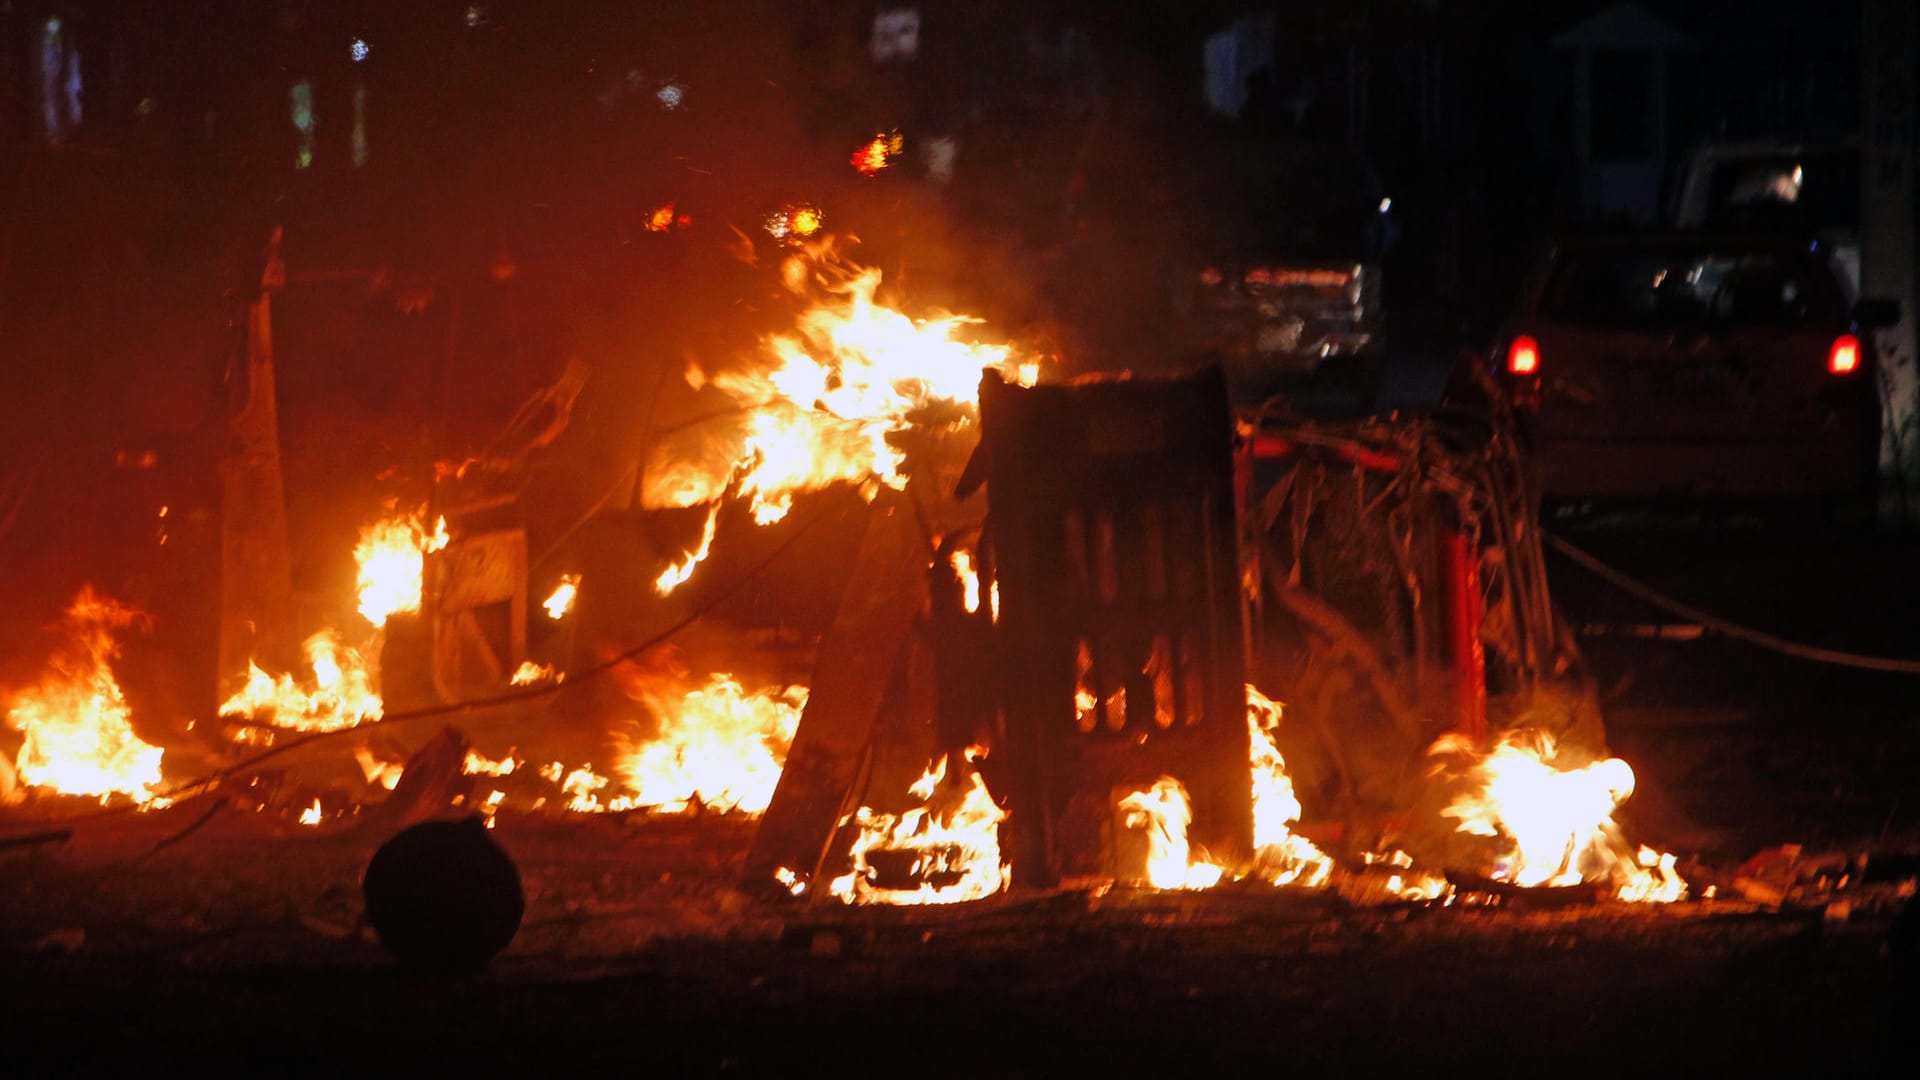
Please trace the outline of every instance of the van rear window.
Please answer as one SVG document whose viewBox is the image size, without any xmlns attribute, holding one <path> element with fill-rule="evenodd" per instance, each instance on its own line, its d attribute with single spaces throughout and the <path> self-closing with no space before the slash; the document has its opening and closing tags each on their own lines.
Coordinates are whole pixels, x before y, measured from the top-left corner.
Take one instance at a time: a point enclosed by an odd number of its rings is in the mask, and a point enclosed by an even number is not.
<svg viewBox="0 0 1920 1080">
<path fill-rule="evenodd" d="M 1542 304 L 1545 315 L 1562 321 L 1602 327 L 1659 330 L 1793 325 L 1832 314 L 1832 300 L 1802 260 L 1771 253 L 1716 254 L 1693 251 L 1589 251 L 1563 252 L 1549 276 Z"/>
</svg>

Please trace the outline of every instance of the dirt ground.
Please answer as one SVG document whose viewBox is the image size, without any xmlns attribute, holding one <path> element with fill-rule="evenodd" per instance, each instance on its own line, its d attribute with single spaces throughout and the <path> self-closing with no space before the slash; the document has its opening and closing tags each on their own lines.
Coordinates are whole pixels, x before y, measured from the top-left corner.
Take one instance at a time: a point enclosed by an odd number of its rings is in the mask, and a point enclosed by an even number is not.
<svg viewBox="0 0 1920 1080">
<path fill-rule="evenodd" d="M 370 821 L 307 830 L 280 818 L 188 802 L 159 813 L 82 816 L 65 842 L 0 847 L 0 1027 L 15 1061 L 55 1052 L 69 1066 L 178 1063 L 295 1072 L 433 1067 L 570 1071 L 616 1064 L 671 1075 L 869 1072 L 980 1076 L 1277 1069 L 1313 1075 L 1421 1067 L 1520 1075 L 1837 1068 L 1856 1075 L 1892 1073 L 1912 1056 L 1915 960 L 1890 948 L 1887 882 L 1816 892 L 1762 906 L 1734 880 L 1750 856 L 1798 843 L 1807 857 L 1911 858 L 1918 817 L 1910 786 L 1920 754 L 1910 678 L 1848 673 L 1763 655 L 1723 638 L 1646 639 L 1630 627 L 1674 623 L 1554 565 L 1554 587 L 1606 692 L 1611 748 L 1633 764 L 1641 785 L 1623 814 L 1630 835 L 1677 852 L 1694 891 L 1688 902 L 1655 909 L 1545 893 L 1489 905 L 1364 904 L 1351 887 L 1307 892 L 1239 884 L 1201 895 L 1089 888 L 1009 895 L 946 909 L 877 909 L 746 894 L 737 875 L 755 827 L 751 818 L 501 813 L 493 834 L 520 867 L 528 909 L 515 941 L 478 977 L 432 981 L 399 972 L 363 922 L 359 876 L 386 833 Z M 1552 527 L 1659 587 L 1732 617 L 1836 647 L 1912 656 L 1920 643 L 1900 600 L 1916 570 L 1909 541 L 1871 534 L 1825 537 L 1816 550 L 1775 533 L 1554 523 Z M 0 841 L 55 824 L 15 809 L 0 818 Z"/>
<path fill-rule="evenodd" d="M 1239 885 L 1207 894 L 1080 890 L 1006 896 L 946 909 L 880 909 L 747 897 L 734 882 L 754 825 L 749 819 L 502 815 L 493 834 L 518 863 L 529 905 L 520 934 L 484 973 L 466 980 L 425 980 L 398 972 L 361 921 L 359 876 L 379 837 L 371 830 L 323 835 L 229 809 L 168 844 L 204 811 L 186 803 L 165 812 L 83 821 L 69 843 L 0 852 L 0 942 L 7 968 L 0 995 L 12 1055 L 55 1051 L 68 1066 L 177 1062 L 296 1070 L 434 1065 L 555 1070 L 616 1063 L 672 1074 L 906 1070 L 918 1075 L 1142 1074 L 1177 1067 L 1330 1071 L 1423 1065 L 1517 1074 L 1773 1065 L 1801 1054 L 1854 1069 L 1888 1064 L 1902 1024 L 1895 993 L 1903 973 L 1885 951 L 1886 917 L 1839 918 L 1723 900 L 1657 908 L 1521 899 L 1497 907 L 1352 904 L 1338 892 Z"/>
</svg>

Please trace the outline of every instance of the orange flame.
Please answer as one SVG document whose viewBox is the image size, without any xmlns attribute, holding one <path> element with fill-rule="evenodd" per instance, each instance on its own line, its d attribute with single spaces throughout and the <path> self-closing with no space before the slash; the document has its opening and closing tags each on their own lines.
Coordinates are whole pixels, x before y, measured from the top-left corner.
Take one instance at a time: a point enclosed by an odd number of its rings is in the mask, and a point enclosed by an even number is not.
<svg viewBox="0 0 1920 1080">
<path fill-rule="evenodd" d="M 976 320 L 957 315 L 917 320 L 876 301 L 881 272 L 840 260 L 826 242 L 789 257 L 782 276 L 795 293 L 818 295 L 814 304 L 801 314 L 796 332 L 766 339 L 767 358 L 753 368 L 706 373 L 694 368 L 688 377 L 696 386 L 710 385 L 737 401 L 746 415 L 691 449 L 673 446 L 648 471 L 642 501 L 653 508 L 684 508 L 715 503 L 729 496 L 748 500 L 754 520 L 763 526 L 785 518 L 796 495 L 840 484 L 854 484 L 870 498 L 883 486 L 904 488 L 904 455 L 889 438 L 940 411 L 949 426 L 972 421 L 981 373 L 991 367 L 1029 384 L 1039 376 L 1037 363 L 1011 363 L 1009 346 L 965 343 L 955 335 Z M 663 594 L 687 579 L 712 542 L 705 536 L 699 548 L 667 568 L 656 583 Z"/>
<path fill-rule="evenodd" d="M 878 813 L 864 806 L 841 823 L 859 826 L 851 851 L 851 870 L 829 882 L 829 894 L 851 904 L 927 905 L 963 902 L 984 898 L 1006 887 L 1011 867 L 1001 859 L 998 830 L 1007 815 L 993 799 L 979 773 L 968 768 L 965 783 L 947 783 L 941 812 L 926 804 L 897 815 Z M 874 852 L 903 851 L 911 856 L 908 872 L 919 884 L 912 889 L 877 885 L 879 873 L 868 857 Z M 941 757 L 909 790 L 928 805 L 946 780 L 949 756 Z M 965 759 L 970 763 L 986 753 L 981 747 L 969 747 Z"/>
<path fill-rule="evenodd" d="M 132 729 L 130 709 L 109 665 L 119 653 L 115 635 L 142 617 L 132 609 L 100 595 L 88 586 L 82 588 L 64 615 L 71 642 L 50 660 L 50 672 L 37 687 L 17 695 L 7 711 L 7 723 L 25 737 L 13 766 L 25 785 L 73 795 L 99 796 L 103 801 L 116 794 L 127 795 L 143 805 L 155 802 L 154 788 L 160 784 L 162 750 L 139 739 Z"/>
<path fill-rule="evenodd" d="M 531 660 L 522 662 L 510 677 L 510 686 L 527 686 L 546 681 L 553 680 L 557 681 L 559 677 L 552 664 L 541 664 Z"/>
<path fill-rule="evenodd" d="M 661 729 L 655 737 L 627 748 L 616 766 L 637 805 L 672 812 L 687 809 L 695 800 L 709 809 L 760 814 L 770 802 L 809 692 L 800 686 L 749 694 L 730 674 L 715 674 L 703 685 L 674 698 L 656 691 L 642 691 L 661 719 Z"/>
<path fill-rule="evenodd" d="M 973 613 L 978 612 L 980 601 L 980 586 L 979 575 L 974 565 L 972 553 L 964 550 L 955 550 L 951 557 L 951 565 L 961 584 L 963 605 L 966 612 Z"/>
<path fill-rule="evenodd" d="M 1333 862 L 1309 841 L 1291 831 L 1302 815 L 1302 806 L 1296 796 L 1284 760 L 1274 740 L 1283 712 L 1282 705 L 1265 696 L 1251 684 L 1246 684 L 1252 782 L 1256 873 L 1275 885 L 1298 884 L 1313 888 L 1329 883 Z"/>
<path fill-rule="evenodd" d="M 1303 813 L 1274 737 L 1284 709 L 1249 683 L 1246 687 L 1255 854 L 1253 873 L 1272 884 L 1322 887 L 1331 880 L 1333 861 L 1292 829 Z M 1186 833 L 1192 817 L 1188 795 L 1177 779 L 1163 776 L 1147 791 L 1131 793 L 1119 802 L 1126 827 L 1148 830 L 1147 883 L 1159 889 L 1205 889 L 1236 873 L 1191 852 Z"/>
<path fill-rule="evenodd" d="M 556 621 L 563 619 L 570 611 L 577 596 L 580 579 L 579 574 L 563 574 L 557 586 L 545 601 L 543 605 L 550 619 Z"/>
<path fill-rule="evenodd" d="M 1686 886 L 1675 870 L 1675 858 L 1628 844 L 1611 815 L 1632 793 L 1636 780 L 1628 763 L 1613 757 L 1572 768 L 1558 764 L 1556 742 L 1546 733 L 1522 731 L 1510 733 L 1483 755 L 1468 737 L 1450 734 L 1437 741 L 1428 753 L 1441 758 L 1432 771 L 1438 776 L 1454 771 L 1447 758 L 1467 762 L 1463 775 L 1469 786 L 1441 814 L 1459 820 L 1458 831 L 1502 839 L 1504 852 L 1489 876 L 1525 887 L 1560 886 L 1611 880 L 1620 899 L 1635 902 L 1671 902 L 1684 898 Z"/>
<path fill-rule="evenodd" d="M 316 827 L 322 823 L 323 808 L 320 800 L 316 797 L 311 806 L 302 811 L 298 819 L 298 824 L 305 826 Z"/>
<path fill-rule="evenodd" d="M 359 612 L 376 627 L 383 627 L 390 615 L 420 610 L 425 554 L 443 549 L 449 541 L 444 517 L 438 518 L 432 533 L 426 531 L 420 513 L 383 519 L 362 529 L 355 555 L 358 571 Z"/>
<path fill-rule="evenodd" d="M 1157 889 L 1204 889 L 1212 887 L 1222 879 L 1224 868 L 1193 858 L 1187 838 L 1187 830 L 1191 820 L 1191 809 L 1187 791 L 1177 780 L 1163 775 L 1146 791 L 1134 792 L 1121 799 L 1118 807 L 1125 812 L 1124 825 L 1147 830 L 1149 848 L 1146 867 L 1148 882 Z"/>
<path fill-rule="evenodd" d="M 303 646 L 313 675 L 304 685 L 287 672 L 273 677 L 251 662 L 247 683 L 219 708 L 220 716 L 300 731 L 331 731 L 355 726 L 382 716 L 383 702 L 375 684 L 377 674 L 357 650 L 339 645 L 332 630 L 323 630 L 308 638 Z"/>
<path fill-rule="evenodd" d="M 716 531 L 720 506 L 716 502 L 709 510 L 700 540 L 695 549 L 674 562 L 656 579 L 655 586 L 659 595 L 667 595 L 691 578 L 695 568 L 709 556 Z"/>
</svg>

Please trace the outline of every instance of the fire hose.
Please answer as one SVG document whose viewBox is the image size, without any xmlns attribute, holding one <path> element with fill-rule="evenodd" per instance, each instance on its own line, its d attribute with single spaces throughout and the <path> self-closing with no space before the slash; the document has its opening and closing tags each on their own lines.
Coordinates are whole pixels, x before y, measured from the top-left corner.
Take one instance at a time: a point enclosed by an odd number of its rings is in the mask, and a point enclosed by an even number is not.
<svg viewBox="0 0 1920 1080">
<path fill-rule="evenodd" d="M 1591 554 L 1560 537 L 1542 531 L 1544 543 L 1602 580 L 1643 601 L 1672 615 L 1689 620 L 1713 632 L 1763 649 L 1814 662 L 1859 669 L 1904 674 L 1920 674 L 1920 659 L 1878 657 L 1795 642 L 1724 619 L 1675 599 L 1610 566 Z"/>
</svg>

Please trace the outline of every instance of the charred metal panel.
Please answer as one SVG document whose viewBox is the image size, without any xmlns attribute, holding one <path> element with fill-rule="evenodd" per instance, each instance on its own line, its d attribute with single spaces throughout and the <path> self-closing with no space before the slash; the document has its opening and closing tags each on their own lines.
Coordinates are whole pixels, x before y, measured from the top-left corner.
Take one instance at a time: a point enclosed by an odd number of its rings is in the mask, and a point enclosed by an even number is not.
<svg viewBox="0 0 1920 1080">
<path fill-rule="evenodd" d="M 1169 379 L 1119 379 L 1023 389 L 989 371 L 982 383 L 981 408 L 990 507 L 987 526 L 1001 596 L 996 638 L 1005 680 L 1004 724 L 1015 836 L 1014 871 L 1024 884 L 1050 886 L 1064 873 L 1113 871 L 1087 858 L 1109 851 L 1113 799 L 1167 774 L 1184 783 L 1193 798 L 1192 840 L 1221 860 L 1234 860 L 1251 850 L 1251 811 L 1241 603 L 1237 580 L 1232 428 L 1224 379 L 1216 367 L 1192 375 Z"/>
</svg>

